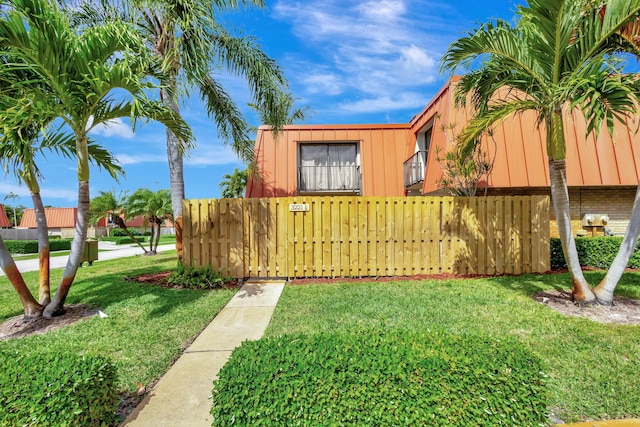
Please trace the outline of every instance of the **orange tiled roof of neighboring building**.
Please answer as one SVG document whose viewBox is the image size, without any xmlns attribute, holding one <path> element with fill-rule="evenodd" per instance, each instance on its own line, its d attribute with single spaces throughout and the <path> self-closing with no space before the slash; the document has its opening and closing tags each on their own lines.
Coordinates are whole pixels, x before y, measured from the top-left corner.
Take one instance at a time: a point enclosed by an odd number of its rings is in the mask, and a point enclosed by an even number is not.
<svg viewBox="0 0 640 427">
<path fill-rule="evenodd" d="M 47 221 L 47 226 L 50 228 L 75 228 L 77 213 L 77 208 L 45 208 L 45 214 Z M 35 212 L 33 208 L 29 208 L 24 210 L 24 211 L 20 225 L 21 228 L 36 228 Z"/>
<path fill-rule="evenodd" d="M 0 227 L 3 228 L 8 228 L 12 226 L 12 225 L 4 209 L 4 205 L 0 204 Z"/>
</svg>

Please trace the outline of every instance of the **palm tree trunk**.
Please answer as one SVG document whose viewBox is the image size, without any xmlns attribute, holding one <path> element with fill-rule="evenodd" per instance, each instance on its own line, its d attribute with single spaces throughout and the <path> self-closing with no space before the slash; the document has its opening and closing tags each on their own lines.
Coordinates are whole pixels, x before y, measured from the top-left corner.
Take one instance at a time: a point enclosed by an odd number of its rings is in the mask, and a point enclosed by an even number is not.
<svg viewBox="0 0 640 427">
<path fill-rule="evenodd" d="M 44 307 L 37 302 L 28 288 L 25 282 L 5 244 L 1 235 L 0 238 L 0 266 L 18 294 L 23 306 L 25 318 L 31 318 L 40 316 Z"/>
<path fill-rule="evenodd" d="M 65 301 L 78 269 L 86 244 L 87 231 L 89 226 L 90 208 L 89 178 L 90 176 L 89 159 L 86 134 L 82 134 L 77 137 L 76 146 L 76 153 L 78 160 L 78 207 L 75 230 L 75 235 L 72 242 L 71 251 L 59 286 L 52 300 L 44 309 L 43 314 L 44 318 L 50 318 L 54 316 L 64 314 L 64 305 Z"/>
<path fill-rule="evenodd" d="M 152 255 L 154 253 L 153 251 L 153 247 L 155 228 L 155 224 L 152 216 L 149 220 L 150 227 L 149 246 L 149 251 Z"/>
<path fill-rule="evenodd" d="M 169 168 L 171 197 L 172 201 L 173 220 L 175 228 L 176 244 L 178 259 L 182 261 L 182 202 L 185 193 L 184 186 L 183 157 L 179 149 L 179 144 L 175 135 L 168 129 L 166 130 L 167 146 L 167 151 Z M 168 105 L 177 113 L 179 113 L 179 106 L 163 89 L 163 100 Z"/>
<path fill-rule="evenodd" d="M 553 160 L 550 156 L 549 163 L 549 167 L 552 199 L 559 233 L 565 260 L 568 267 L 573 286 L 572 293 L 574 300 L 584 303 L 594 302 L 596 298 L 592 291 L 583 274 L 579 261 L 571 226 L 570 215 L 570 209 L 567 184 L 566 179 L 566 164 L 565 160 Z"/>
<path fill-rule="evenodd" d="M 629 224 L 617 255 L 604 278 L 593 290 L 599 301 L 605 304 L 611 304 L 613 301 L 613 293 L 633 253 L 640 234 L 640 186 L 639 184 L 636 194 Z"/>
<path fill-rule="evenodd" d="M 44 317 L 48 318 L 65 313 L 63 306 L 78 269 L 85 248 L 86 242 L 87 231 L 89 223 L 89 207 L 90 203 L 89 194 L 89 181 L 79 181 L 78 200 L 78 208 L 74 239 L 72 243 L 71 251 L 65 268 L 61 282 L 52 301 L 46 307 L 43 313 Z"/>
<path fill-rule="evenodd" d="M 162 219 L 161 218 L 157 218 L 159 219 L 156 222 L 157 229 L 156 233 L 154 249 L 154 253 L 157 253 L 157 249 L 159 245 L 160 234 L 161 228 Z"/>
<path fill-rule="evenodd" d="M 47 223 L 42 199 L 38 188 L 36 192 L 31 193 L 36 219 L 38 238 L 39 268 L 39 303 L 43 306 L 48 305 L 51 300 L 50 293 L 50 246 Z"/>
<path fill-rule="evenodd" d="M 114 221 L 119 228 L 123 230 L 124 230 L 128 237 L 129 237 L 143 250 L 145 254 L 148 252 L 144 246 L 142 244 L 128 229 L 124 220 L 118 216 L 117 215 Z"/>
</svg>

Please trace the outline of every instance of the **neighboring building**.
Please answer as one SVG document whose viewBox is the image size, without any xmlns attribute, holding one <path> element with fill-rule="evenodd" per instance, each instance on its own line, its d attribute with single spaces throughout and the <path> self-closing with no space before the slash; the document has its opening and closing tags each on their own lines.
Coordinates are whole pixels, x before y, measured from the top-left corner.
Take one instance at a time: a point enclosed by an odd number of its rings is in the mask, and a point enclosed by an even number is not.
<svg viewBox="0 0 640 427">
<path fill-rule="evenodd" d="M 255 149 L 261 179 L 249 180 L 246 197 L 281 197 L 299 195 L 333 195 L 342 194 L 370 196 L 442 195 L 437 183 L 443 172 L 437 159 L 453 148 L 452 141 L 471 116 L 470 108 L 456 108 L 454 104 L 454 90 L 459 78 L 454 76 L 436 95 L 422 111 L 405 124 L 341 125 L 288 125 L 276 139 L 267 127 L 259 127 Z M 575 227 L 580 229 L 582 216 L 590 213 L 607 214 L 610 218 L 609 226 L 618 234 L 626 229 L 640 176 L 640 136 L 637 122 L 629 122 L 625 125 L 616 122 L 612 139 L 605 128 L 596 140 L 592 134 L 585 139 L 585 120 L 579 113 L 566 116 L 565 133 L 567 148 L 567 175 L 571 204 L 571 217 Z M 483 193 L 486 186 L 488 195 L 550 194 L 545 128 L 537 123 L 532 111 L 511 118 L 494 127 L 493 137 L 483 136 L 482 147 L 496 162 L 487 182 L 481 182 L 479 193 Z"/>
<path fill-rule="evenodd" d="M 55 236 L 59 236 L 62 238 L 73 238 L 75 233 L 75 229 L 77 214 L 77 208 L 45 208 L 45 215 L 49 231 L 49 235 Z M 37 229 L 35 214 L 35 211 L 31 207 L 24 210 L 19 227 L 25 229 Z"/>
<path fill-rule="evenodd" d="M 9 220 L 4 208 L 5 208 L 4 205 L 0 204 L 0 228 L 11 228 L 13 225 Z"/>
</svg>

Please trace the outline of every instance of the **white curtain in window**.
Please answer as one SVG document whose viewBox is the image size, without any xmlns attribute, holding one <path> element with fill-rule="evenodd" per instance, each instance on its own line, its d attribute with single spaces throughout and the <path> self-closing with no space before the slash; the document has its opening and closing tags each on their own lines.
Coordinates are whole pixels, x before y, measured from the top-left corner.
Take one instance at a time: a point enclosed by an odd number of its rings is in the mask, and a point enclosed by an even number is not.
<svg viewBox="0 0 640 427">
<path fill-rule="evenodd" d="M 356 160 L 357 152 L 355 144 L 346 145 L 332 144 L 305 144 L 301 146 L 301 171 L 300 175 L 301 183 L 301 188 L 311 191 L 318 191 L 351 190 L 357 188 Z"/>
</svg>

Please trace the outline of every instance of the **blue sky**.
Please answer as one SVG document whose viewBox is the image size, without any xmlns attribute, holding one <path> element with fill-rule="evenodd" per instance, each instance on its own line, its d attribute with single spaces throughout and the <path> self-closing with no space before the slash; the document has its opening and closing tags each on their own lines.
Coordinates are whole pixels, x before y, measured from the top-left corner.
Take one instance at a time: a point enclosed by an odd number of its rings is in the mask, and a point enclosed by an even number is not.
<svg viewBox="0 0 640 427">
<path fill-rule="evenodd" d="M 267 7 L 247 9 L 221 17 L 229 28 L 235 28 L 256 38 L 268 55 L 275 59 L 284 70 L 299 106 L 309 105 L 315 113 L 308 123 L 405 123 L 421 110 L 449 77 L 439 73 L 439 61 L 449 44 L 480 23 L 496 17 L 512 19 L 519 0 L 461 0 L 450 2 L 417 0 L 266 0 Z M 153 189 L 169 188 L 164 128 L 156 124 L 148 124 L 137 129 L 135 135 L 123 121 L 94 132 L 92 137 L 111 150 L 126 170 L 126 176 L 117 183 L 106 174 L 93 168 L 90 183 L 91 196 L 112 189 L 133 191 L 141 186 Z M 197 148 L 191 152 L 185 161 L 185 189 L 187 198 L 215 198 L 220 196 L 219 184 L 223 175 L 245 166 L 217 138 L 214 126 L 199 103 L 195 92 L 182 106 L 183 115 L 192 128 L 197 140 Z M 74 161 L 49 156 L 39 162 L 44 178 L 41 183 L 41 192 L 45 204 L 58 207 L 76 206 L 77 200 L 77 180 Z M 11 192 L 21 196 L 14 203 L 32 207 L 28 191 L 9 175 L 0 180 L 0 198 Z M 247 109 L 248 93 L 241 80 L 224 75 L 225 85 L 241 107 Z M 13 206 L 13 200 L 0 201 Z"/>
</svg>

